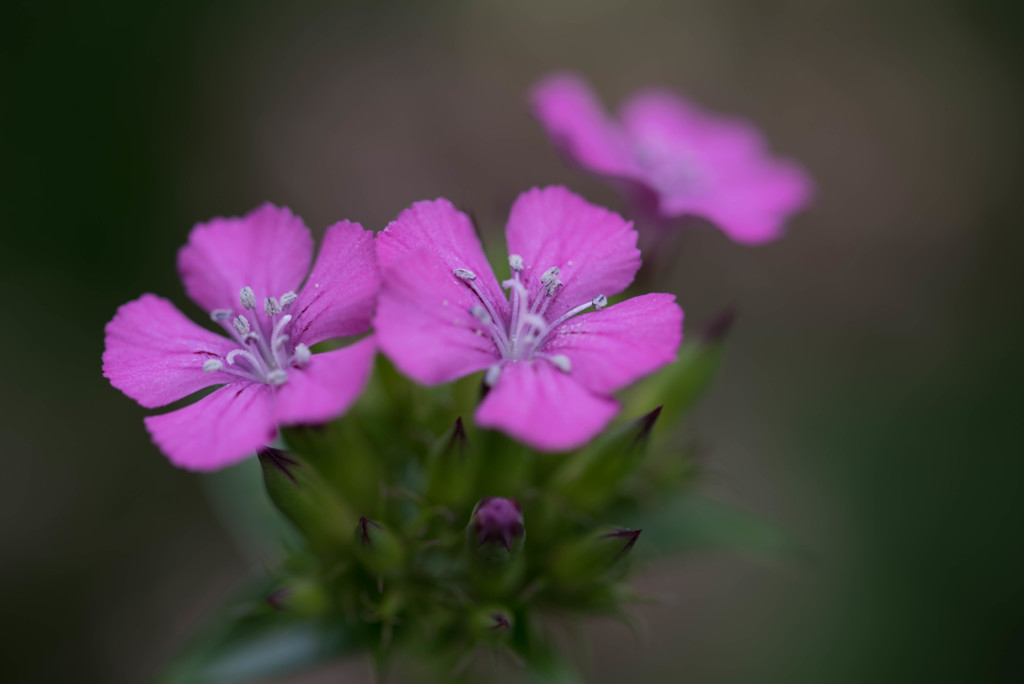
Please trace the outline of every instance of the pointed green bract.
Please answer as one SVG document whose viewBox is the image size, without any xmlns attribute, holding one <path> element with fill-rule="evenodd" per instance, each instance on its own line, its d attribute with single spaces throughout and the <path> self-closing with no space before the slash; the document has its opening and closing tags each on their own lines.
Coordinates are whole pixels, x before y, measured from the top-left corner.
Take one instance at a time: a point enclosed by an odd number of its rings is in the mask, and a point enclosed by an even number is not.
<svg viewBox="0 0 1024 684">
<path fill-rule="evenodd" d="M 337 558 L 352 546 L 351 530 L 356 517 L 319 473 L 300 457 L 273 448 L 265 448 L 258 453 L 268 494 L 275 505 L 298 529 L 307 541 L 311 549 L 324 558 Z"/>
<path fill-rule="evenodd" d="M 630 475 L 647 453 L 651 432 L 661 412 L 660 406 L 637 420 L 618 427 L 598 439 L 591 445 L 568 459 L 553 479 L 553 486 L 564 495 L 571 504 L 587 512 L 595 512 L 608 503 L 619 489 L 624 479 Z"/>
</svg>

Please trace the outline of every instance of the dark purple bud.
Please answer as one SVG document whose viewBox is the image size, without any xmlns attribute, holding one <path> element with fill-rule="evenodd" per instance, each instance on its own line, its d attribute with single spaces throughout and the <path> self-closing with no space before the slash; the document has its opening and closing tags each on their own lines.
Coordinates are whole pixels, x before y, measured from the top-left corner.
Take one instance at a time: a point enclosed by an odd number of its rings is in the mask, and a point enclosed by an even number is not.
<svg viewBox="0 0 1024 684">
<path fill-rule="evenodd" d="M 522 546 L 525 535 L 522 513 L 518 502 L 514 499 L 498 497 L 488 497 L 481 500 L 476 506 L 467 529 L 470 546 L 490 560 L 501 560 L 510 558 L 517 553 Z"/>
</svg>

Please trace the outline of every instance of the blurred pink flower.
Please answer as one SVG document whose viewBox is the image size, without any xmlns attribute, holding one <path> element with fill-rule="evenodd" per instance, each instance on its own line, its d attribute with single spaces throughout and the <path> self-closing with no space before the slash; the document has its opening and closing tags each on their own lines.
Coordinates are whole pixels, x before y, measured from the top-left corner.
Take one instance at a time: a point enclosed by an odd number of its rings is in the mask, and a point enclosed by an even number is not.
<svg viewBox="0 0 1024 684">
<path fill-rule="evenodd" d="M 178 255 L 178 266 L 187 294 L 229 334 L 229 338 L 192 323 L 171 302 L 149 293 L 122 306 L 107 326 L 102 370 L 112 385 L 147 408 L 162 407 L 210 386 L 223 385 L 189 406 L 144 420 L 153 440 L 176 466 L 196 470 L 214 470 L 238 461 L 275 438 L 277 426 L 321 423 L 342 414 L 362 390 L 369 375 L 375 348 L 371 337 L 338 350 L 312 354 L 309 347 L 321 341 L 366 333 L 370 326 L 379 279 L 372 233 L 347 220 L 328 228 L 311 274 L 313 240 L 308 228 L 290 210 L 265 204 L 241 218 L 217 218 L 195 227 Z"/>
<path fill-rule="evenodd" d="M 483 369 L 490 390 L 475 413 L 478 425 L 499 429 L 537 449 L 556 451 L 580 447 L 601 431 L 619 409 L 611 393 L 673 360 L 682 336 L 682 312 L 671 294 L 645 294 L 606 308 L 608 296 L 621 292 L 631 283 L 640 264 L 636 230 L 618 215 L 593 205 L 559 186 L 527 191 L 515 201 L 506 228 L 511 278 L 500 284 L 488 263 L 469 219 L 444 199 L 415 203 L 376 237 L 383 277 L 375 324 L 379 347 L 405 373 L 423 384 L 441 384 Z"/>
<path fill-rule="evenodd" d="M 744 121 L 710 114 L 669 90 L 651 89 L 639 92 L 624 102 L 618 120 L 609 117 L 587 83 L 572 73 L 557 73 L 542 80 L 531 92 L 531 107 L 556 146 L 568 159 L 586 170 L 608 178 L 625 190 L 640 212 L 663 220 L 691 215 L 709 219 L 737 243 L 759 244 L 777 238 L 787 217 L 809 204 L 813 184 L 799 164 L 771 157 L 760 131 Z"/>
</svg>

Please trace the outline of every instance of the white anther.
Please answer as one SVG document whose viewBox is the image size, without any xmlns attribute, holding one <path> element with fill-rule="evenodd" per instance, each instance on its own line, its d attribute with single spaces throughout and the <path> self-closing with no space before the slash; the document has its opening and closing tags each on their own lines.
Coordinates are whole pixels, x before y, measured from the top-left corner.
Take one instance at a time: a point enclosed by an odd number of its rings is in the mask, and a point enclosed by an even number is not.
<svg viewBox="0 0 1024 684">
<path fill-rule="evenodd" d="M 469 309 L 469 313 L 478 319 L 482 323 L 485 325 L 489 325 L 492 321 L 491 317 L 484 307 L 479 304 L 476 304 Z"/>
<path fill-rule="evenodd" d="M 219 371 L 223 368 L 223 364 L 220 360 L 216 359 L 208 359 L 203 363 L 202 370 L 205 372 L 210 373 Z"/>
<path fill-rule="evenodd" d="M 289 291 L 282 295 L 280 299 L 280 304 L 282 308 L 286 308 L 296 300 L 297 296 L 295 292 Z"/>
<path fill-rule="evenodd" d="M 470 270 L 463 268 L 456 268 L 454 271 L 454 275 L 458 278 L 465 280 L 471 281 L 476 279 L 477 275 Z"/>
<path fill-rule="evenodd" d="M 259 333 L 255 331 L 252 331 L 244 335 L 242 339 L 243 343 L 248 343 L 252 341 L 259 341 L 260 337 Z"/>
<path fill-rule="evenodd" d="M 276 386 L 284 384 L 288 379 L 287 372 L 281 369 L 274 369 L 267 373 L 266 378 L 267 383 Z"/>
<path fill-rule="evenodd" d="M 568 373 L 571 371 L 571 361 L 567 356 L 560 354 L 556 354 L 545 357 L 550 363 L 563 372 Z"/>
<path fill-rule="evenodd" d="M 256 303 L 255 293 L 252 288 L 248 286 L 243 286 L 239 292 L 239 298 L 243 307 L 248 310 L 253 309 Z"/>
<path fill-rule="evenodd" d="M 234 314 L 233 310 L 225 309 L 217 309 L 211 312 L 211 319 L 216 322 L 221 322 L 230 319 Z"/>
<path fill-rule="evenodd" d="M 300 343 L 295 346 L 294 355 L 295 361 L 301 366 L 306 365 L 310 360 L 312 354 L 308 346 L 304 343 Z"/>
<path fill-rule="evenodd" d="M 608 300 L 606 296 L 602 294 L 598 294 L 592 301 L 592 304 L 595 310 L 600 310 L 604 308 L 608 304 Z"/>
<path fill-rule="evenodd" d="M 268 316 L 274 316 L 282 312 L 282 307 L 279 301 L 273 297 L 267 297 L 264 301 L 264 307 Z"/>
<path fill-rule="evenodd" d="M 239 315 L 233 321 L 233 325 L 238 334 L 244 337 L 249 334 L 251 329 L 250 324 L 246 317 Z"/>
<path fill-rule="evenodd" d="M 509 266 L 513 272 L 519 272 L 523 270 L 524 266 L 524 260 L 520 255 L 516 254 L 509 254 Z"/>
<path fill-rule="evenodd" d="M 496 364 L 489 367 L 485 373 L 484 380 L 484 384 L 489 387 L 492 387 L 497 381 L 501 371 L 501 365 Z"/>
<path fill-rule="evenodd" d="M 550 297 L 554 295 L 555 291 L 563 284 L 558 278 L 560 274 L 560 269 L 557 267 L 550 267 L 541 277 L 541 282 L 546 288 L 546 296 Z"/>
</svg>

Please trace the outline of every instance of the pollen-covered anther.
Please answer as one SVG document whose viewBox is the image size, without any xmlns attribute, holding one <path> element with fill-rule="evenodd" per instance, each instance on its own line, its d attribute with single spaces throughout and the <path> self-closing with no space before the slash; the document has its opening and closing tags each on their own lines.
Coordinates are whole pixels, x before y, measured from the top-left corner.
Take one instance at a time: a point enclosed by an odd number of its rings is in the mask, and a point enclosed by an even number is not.
<svg viewBox="0 0 1024 684">
<path fill-rule="evenodd" d="M 227 309 L 214 309 L 210 315 L 212 320 L 219 323 L 230 319 L 234 314 L 233 310 Z"/>
<path fill-rule="evenodd" d="M 297 293 L 290 291 L 283 294 L 280 298 L 280 304 L 282 308 L 287 308 L 291 304 L 297 299 Z"/>
<path fill-rule="evenodd" d="M 294 354 L 294 358 L 297 364 L 301 366 L 308 364 L 311 358 L 312 354 L 308 346 L 304 343 L 300 343 L 295 346 Z"/>
<path fill-rule="evenodd" d="M 205 372 L 210 373 L 220 371 L 223 367 L 223 362 L 217 359 L 208 359 L 203 363 L 202 370 Z"/>
<path fill-rule="evenodd" d="M 251 329 L 248 319 L 244 316 L 238 315 L 232 322 L 234 327 L 238 334 L 244 337 L 250 333 Z"/>
<path fill-rule="evenodd" d="M 454 271 L 454 275 L 458 278 L 463 280 L 472 281 L 476 279 L 476 274 L 472 271 L 468 269 L 462 268 L 455 268 Z"/>
<path fill-rule="evenodd" d="M 515 254 L 509 254 L 509 263 L 510 269 L 514 272 L 519 272 L 523 270 L 524 266 L 524 261 L 521 255 Z"/>
<path fill-rule="evenodd" d="M 488 387 L 492 387 L 497 381 L 501 372 L 501 364 L 494 364 L 487 369 L 484 376 L 484 384 Z"/>
<path fill-rule="evenodd" d="M 264 301 L 264 308 L 267 315 L 272 317 L 282 312 L 282 307 L 280 302 L 275 297 L 267 297 Z"/>
<path fill-rule="evenodd" d="M 562 354 L 555 354 L 546 357 L 549 362 L 561 371 L 567 373 L 571 372 L 571 362 L 569 358 Z"/>
<path fill-rule="evenodd" d="M 278 386 L 283 384 L 288 380 L 288 376 L 287 372 L 281 369 L 273 369 L 267 373 L 266 378 L 267 383 L 271 385 Z"/>
<path fill-rule="evenodd" d="M 560 274 L 560 269 L 557 267 L 550 267 L 541 277 L 541 283 L 546 287 L 546 295 L 549 297 L 553 296 L 557 290 L 563 283 L 557 278 Z"/>
<path fill-rule="evenodd" d="M 592 299 L 592 304 L 595 310 L 600 310 L 607 306 L 608 300 L 606 296 L 602 294 L 599 294 Z"/>
<path fill-rule="evenodd" d="M 240 289 L 239 294 L 240 303 L 245 309 L 250 310 L 254 308 L 256 303 L 255 293 L 252 288 L 248 286 L 245 286 Z"/>
</svg>

